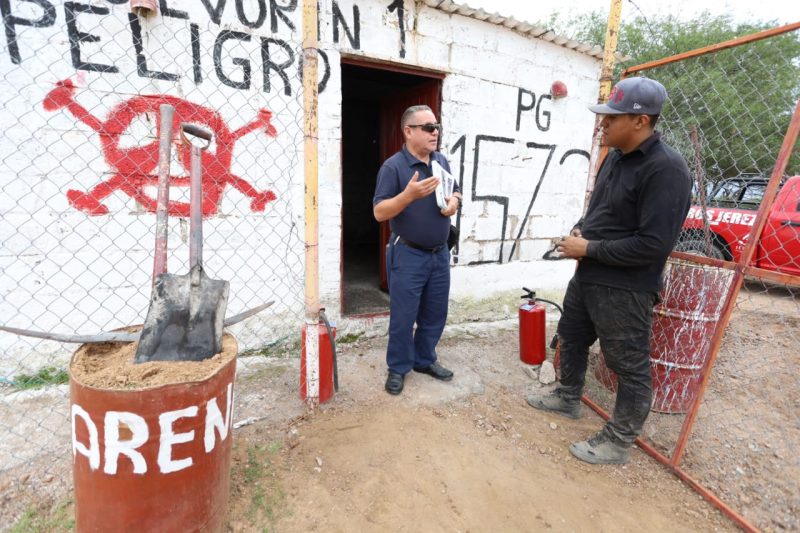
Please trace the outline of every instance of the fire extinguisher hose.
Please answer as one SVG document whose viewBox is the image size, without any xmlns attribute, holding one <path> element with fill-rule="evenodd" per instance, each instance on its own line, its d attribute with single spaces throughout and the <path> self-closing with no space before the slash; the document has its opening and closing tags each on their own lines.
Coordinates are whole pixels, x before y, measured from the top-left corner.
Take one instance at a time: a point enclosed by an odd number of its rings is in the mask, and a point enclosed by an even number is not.
<svg viewBox="0 0 800 533">
<path fill-rule="evenodd" d="M 319 312 L 320 317 L 324 323 L 331 343 L 333 367 L 334 391 L 338 392 L 339 388 L 338 375 L 338 367 L 335 338 L 329 321 L 324 311 L 326 311 L 322 307 Z"/>
<path fill-rule="evenodd" d="M 563 316 L 563 310 L 561 306 L 552 301 L 546 299 L 538 298 L 535 292 L 530 289 L 526 287 L 521 287 L 526 293 L 521 296 L 522 299 L 526 299 L 536 301 L 547 303 L 557 308 Z"/>
<path fill-rule="evenodd" d="M 561 315 L 563 315 L 563 311 L 562 307 L 555 303 L 549 300 L 543 299 L 536 297 L 535 300 L 547 303 L 557 308 Z M 556 349 L 558 342 L 558 333 L 555 333 L 550 343 L 550 349 Z"/>
<path fill-rule="evenodd" d="M 561 306 L 554 302 L 549 300 L 536 297 L 534 297 L 534 300 L 538 302 L 543 302 L 552 305 L 557 308 L 559 312 L 563 315 L 563 310 Z"/>
</svg>

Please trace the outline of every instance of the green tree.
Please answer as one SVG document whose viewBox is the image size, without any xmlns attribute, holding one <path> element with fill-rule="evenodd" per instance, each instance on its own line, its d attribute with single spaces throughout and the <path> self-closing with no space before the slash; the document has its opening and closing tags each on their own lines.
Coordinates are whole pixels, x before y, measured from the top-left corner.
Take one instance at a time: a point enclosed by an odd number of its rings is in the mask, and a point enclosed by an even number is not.
<svg viewBox="0 0 800 533">
<path fill-rule="evenodd" d="M 707 181 L 715 182 L 725 177 L 747 174 L 770 175 L 800 93 L 800 30 L 752 43 L 646 70 L 636 74 L 650 76 L 665 85 L 670 96 L 659 126 L 670 143 L 681 151 L 695 171 L 702 170 Z M 706 12 L 690 21 L 681 21 L 671 14 L 649 18 L 639 16 L 621 25 L 617 51 L 626 58 L 617 64 L 615 73 L 617 77 L 627 68 L 775 27 L 777 22 L 737 24 L 728 15 L 714 15 Z M 561 23 L 556 16 L 549 21 L 556 31 L 574 34 L 576 39 L 600 46 L 604 43 L 607 22 L 605 14 L 595 12 Z M 800 142 L 795 147 L 787 169 L 788 174 L 800 174 Z M 698 165 L 693 164 L 697 157 L 702 162 Z M 693 131 L 698 141 L 692 142 Z"/>
</svg>

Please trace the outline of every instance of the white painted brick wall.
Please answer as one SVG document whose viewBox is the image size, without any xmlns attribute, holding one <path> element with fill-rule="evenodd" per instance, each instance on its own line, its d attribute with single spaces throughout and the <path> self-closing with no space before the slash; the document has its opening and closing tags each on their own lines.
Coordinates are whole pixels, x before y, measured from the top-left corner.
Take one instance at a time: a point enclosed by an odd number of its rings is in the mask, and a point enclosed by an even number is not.
<svg viewBox="0 0 800 533">
<path fill-rule="evenodd" d="M 166 0 L 171 9 L 187 13 L 188 20 L 158 16 L 140 20 L 147 68 L 179 75 L 177 82 L 138 76 L 127 5 L 90 4 L 109 14 L 78 13 L 78 28 L 101 39 L 80 44 L 81 59 L 115 66 L 117 74 L 77 70 L 72 63 L 63 0 L 50 0 L 57 7 L 54 24 L 41 28 L 17 27 L 20 64 L 10 61 L 8 42 L 2 50 L 0 93 L 5 95 L 0 115 L 5 133 L 0 139 L 0 292 L 0 316 L 10 325 L 48 330 L 89 332 L 142 321 L 148 303 L 154 217 L 121 190 L 102 199 L 110 214 L 91 217 L 67 204 L 66 190 L 88 191 L 116 173 L 101 146 L 101 135 L 67 109 L 44 111 L 42 103 L 57 81 L 69 79 L 77 85 L 73 99 L 102 123 L 117 106 L 139 95 L 170 95 L 215 110 L 232 131 L 247 125 L 263 107 L 272 110 L 277 137 L 268 138 L 258 129 L 235 141 L 231 171 L 260 191 L 270 189 L 279 197 L 262 213 L 251 212 L 249 198 L 228 184 L 223 191 L 217 216 L 205 220 L 205 261 L 212 276 L 231 279 L 232 313 L 270 298 L 279 299 L 284 312 L 302 313 L 303 207 L 302 111 L 300 107 L 301 8 L 287 14 L 295 30 L 279 19 L 273 34 L 269 12 L 260 28 L 249 28 L 238 19 L 231 1 L 216 24 L 201 3 L 194 0 Z M 319 242 L 321 299 L 331 316 L 338 316 L 341 278 L 341 92 L 340 53 L 444 71 L 442 118 L 444 125 L 443 150 L 459 174 L 458 161 L 464 149 L 464 205 L 461 218 L 462 242 L 453 277 L 453 297 L 511 289 L 530 279 L 554 288 L 565 286 L 573 265 L 539 261 L 551 238 L 567 232 L 581 212 L 588 164 L 582 155 L 559 162 L 567 150 L 589 150 L 593 116 L 585 107 L 596 99 L 599 60 L 484 22 L 431 9 L 411 0 L 405 0 L 406 56 L 401 59 L 398 15 L 387 11 L 388 2 L 375 0 L 337 0 L 346 24 L 354 31 L 353 5 L 359 6 L 360 48 L 355 50 L 339 26 L 339 43 L 333 43 L 333 0 L 321 1 L 321 47 L 329 58 L 330 75 L 319 101 Z M 0 348 L 7 356 L 0 365 L 0 376 L 67 354 L 62 344 L 26 341 L 3 333 Z M 278 38 L 294 50 L 295 61 L 286 71 L 291 80 L 292 96 L 283 95 L 283 81 L 272 72 L 270 92 L 264 92 L 260 38 Z M 566 82 L 570 96 L 558 101 L 543 99 L 539 110 L 551 113 L 548 131 L 538 128 L 536 109 L 523 112 L 517 130 L 517 101 L 520 89 L 534 93 L 537 101 L 556 79 Z M 213 43 L 223 29 L 244 33 L 249 42 L 229 41 L 222 47 L 221 69 L 232 81 L 243 80 L 243 61 L 252 70 L 249 89 L 225 86 L 212 64 Z M 245 346 L 268 342 L 288 333 L 268 315 L 236 331 Z M 154 115 L 142 115 L 119 139 L 122 147 L 155 141 Z M 182 270 L 186 264 L 186 224 L 175 219 L 170 224 L 171 270 Z M 202 83 L 193 79 L 190 24 L 196 24 L 200 35 Z M 528 147 L 527 142 L 556 145 L 534 206 L 525 216 L 548 153 Z M 507 197 L 506 234 L 502 234 L 503 206 L 488 200 L 472 201 L 473 194 Z M 13 13 L 30 18 L 41 14 L 32 4 L 10 1 Z M 477 136 L 507 137 L 512 143 L 482 141 L 477 166 L 475 150 Z M 497 261 L 502 239 L 502 263 L 469 266 L 471 262 Z M 510 263 L 508 258 L 524 220 L 525 225 Z M 187 170 L 175 162 L 171 173 L 184 176 Z M 187 190 L 173 187 L 173 198 L 182 198 Z M 257 9 L 248 3 L 248 16 L 254 21 Z M 38 358 L 29 358 L 33 345 Z"/>
</svg>

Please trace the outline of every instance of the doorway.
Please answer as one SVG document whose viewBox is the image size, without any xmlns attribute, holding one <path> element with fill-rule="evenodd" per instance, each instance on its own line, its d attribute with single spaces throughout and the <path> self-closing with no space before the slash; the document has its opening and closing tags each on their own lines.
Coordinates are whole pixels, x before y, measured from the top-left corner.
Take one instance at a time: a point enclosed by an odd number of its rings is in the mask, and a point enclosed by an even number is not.
<svg viewBox="0 0 800 533">
<path fill-rule="evenodd" d="M 399 125 L 402 112 L 411 105 L 424 104 L 430 106 L 436 116 L 440 117 L 442 74 L 422 72 L 392 65 L 374 64 L 358 59 L 342 58 L 342 305 L 343 313 L 348 316 L 382 314 L 388 312 L 389 304 L 388 288 L 386 283 L 384 250 L 390 234 L 389 223 L 378 224 L 374 219 L 372 205 L 378 171 L 383 161 L 402 148 L 403 138 Z"/>
</svg>

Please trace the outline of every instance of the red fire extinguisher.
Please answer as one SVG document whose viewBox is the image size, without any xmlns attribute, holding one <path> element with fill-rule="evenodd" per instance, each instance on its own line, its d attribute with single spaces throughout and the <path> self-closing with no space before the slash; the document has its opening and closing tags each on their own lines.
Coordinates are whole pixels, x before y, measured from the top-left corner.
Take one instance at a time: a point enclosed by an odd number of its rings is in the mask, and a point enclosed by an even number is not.
<svg viewBox="0 0 800 533">
<path fill-rule="evenodd" d="M 320 312 L 320 319 L 318 324 L 317 331 L 307 330 L 304 323 L 301 335 L 300 382 L 300 393 L 301 399 L 305 400 L 308 395 L 306 380 L 306 334 L 317 334 L 319 338 L 319 404 L 324 403 L 331 399 L 339 387 L 338 376 L 338 367 L 336 353 L 336 327 L 329 322 L 323 308 Z"/>
<path fill-rule="evenodd" d="M 519 316 L 520 360 L 526 364 L 539 365 L 546 359 L 546 315 L 545 306 L 541 302 L 551 304 L 561 311 L 561 307 L 553 302 L 536 297 L 535 292 L 523 286 L 525 293 L 520 297 L 527 301 L 521 305 L 518 312 Z"/>
</svg>

